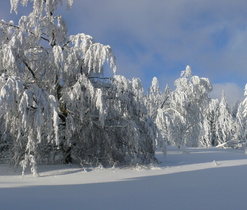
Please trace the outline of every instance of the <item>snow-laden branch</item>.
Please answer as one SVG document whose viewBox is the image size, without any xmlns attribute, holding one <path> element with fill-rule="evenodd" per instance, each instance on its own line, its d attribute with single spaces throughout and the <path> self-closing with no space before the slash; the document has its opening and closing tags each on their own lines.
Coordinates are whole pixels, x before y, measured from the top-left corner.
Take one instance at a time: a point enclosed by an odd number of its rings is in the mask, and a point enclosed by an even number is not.
<svg viewBox="0 0 247 210">
<path fill-rule="evenodd" d="M 53 1 L 47 0 L 32 0 L 33 2 L 33 9 L 35 14 L 40 14 L 45 8 L 46 13 L 49 14 L 53 13 L 57 8 L 58 4 L 62 4 L 62 0 L 51 0 Z M 27 6 L 28 2 L 32 2 L 28 0 L 10 0 L 11 10 L 10 9 L 11 13 L 13 10 L 16 14 L 18 11 L 18 6 L 21 1 L 21 3 L 22 6 Z M 69 9 L 72 7 L 74 0 L 67 0 L 67 9 Z"/>
</svg>

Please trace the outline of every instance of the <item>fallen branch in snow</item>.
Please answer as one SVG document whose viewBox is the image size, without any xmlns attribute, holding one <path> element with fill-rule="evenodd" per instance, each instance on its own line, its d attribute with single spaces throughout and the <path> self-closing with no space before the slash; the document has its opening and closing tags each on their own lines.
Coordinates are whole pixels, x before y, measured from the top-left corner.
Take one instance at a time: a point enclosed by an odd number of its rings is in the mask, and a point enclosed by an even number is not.
<svg viewBox="0 0 247 210">
<path fill-rule="evenodd" d="M 233 143 L 233 142 L 237 143 L 237 141 L 235 140 L 230 140 L 228 141 L 223 143 L 216 146 L 216 148 L 225 148 L 223 147 L 229 143 Z"/>
<path fill-rule="evenodd" d="M 225 148 L 223 147 L 229 142 L 224 142 L 224 143 L 217 145 L 216 148 L 223 148 L 221 147 Z"/>
</svg>

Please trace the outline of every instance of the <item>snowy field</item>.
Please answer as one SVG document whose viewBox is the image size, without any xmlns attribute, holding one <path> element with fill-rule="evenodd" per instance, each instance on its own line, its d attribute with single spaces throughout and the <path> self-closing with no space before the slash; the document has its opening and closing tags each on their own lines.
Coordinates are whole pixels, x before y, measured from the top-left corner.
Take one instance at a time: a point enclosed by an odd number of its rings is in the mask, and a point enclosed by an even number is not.
<svg viewBox="0 0 247 210">
<path fill-rule="evenodd" d="M 247 209 L 247 203 L 246 199 L 247 191 L 247 157 L 242 151 L 211 148 L 184 148 L 180 149 L 170 148 L 166 157 L 164 160 L 161 153 L 157 153 L 157 158 L 163 162 L 159 166 L 148 168 L 132 168 L 117 169 L 111 168 L 107 169 L 95 168 L 82 169 L 75 165 L 65 166 L 39 166 L 39 177 L 34 179 L 30 173 L 21 178 L 21 171 L 14 172 L 7 165 L 0 165 L 0 209 L 5 210 L 12 209 L 24 210 L 33 209 L 31 210 L 66 209 L 70 210 L 77 209 L 104 209 L 108 210 L 112 209 L 116 210 L 121 209 L 128 210 L 135 209 L 161 209 L 174 210 L 178 209 L 189 210 L 241 210 Z"/>
</svg>

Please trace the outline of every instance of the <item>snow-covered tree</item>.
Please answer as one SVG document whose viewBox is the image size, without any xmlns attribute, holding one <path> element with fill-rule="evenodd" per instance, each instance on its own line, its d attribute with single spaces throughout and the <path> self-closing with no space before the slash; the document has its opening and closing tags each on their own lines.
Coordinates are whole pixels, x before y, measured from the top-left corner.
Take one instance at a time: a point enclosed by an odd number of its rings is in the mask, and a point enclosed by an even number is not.
<svg viewBox="0 0 247 210">
<path fill-rule="evenodd" d="M 162 97 L 159 97 L 159 102 L 157 103 L 155 115 L 151 115 L 157 126 L 157 127 L 159 130 L 163 140 L 165 143 L 166 145 L 168 142 L 168 136 L 171 136 L 170 133 L 172 131 L 169 125 L 170 125 L 169 116 L 167 111 L 168 111 L 170 107 L 170 103 L 171 91 L 168 85 L 167 85 L 163 94 L 162 93 Z M 166 110 L 166 112 L 162 111 L 165 110 Z M 153 103 L 152 101 L 151 104 Z"/>
<path fill-rule="evenodd" d="M 151 117 L 154 119 L 156 118 L 158 108 L 162 107 L 161 106 L 163 101 L 164 101 L 164 97 L 160 90 L 159 85 L 159 83 L 157 77 L 154 77 L 152 80 L 152 84 L 150 88 L 149 89 L 147 97 L 147 108 Z"/>
<path fill-rule="evenodd" d="M 234 116 L 232 117 L 236 119 L 237 118 L 237 114 L 240 103 L 239 99 L 238 101 L 237 101 L 232 105 L 230 109 L 231 113 L 231 115 Z"/>
<path fill-rule="evenodd" d="M 237 132 L 237 136 L 238 140 L 242 141 L 246 141 L 247 139 L 247 85 L 246 83 L 244 93 L 245 99 L 239 104 L 237 114 L 236 113 L 237 121 L 239 126 Z"/>
<path fill-rule="evenodd" d="M 113 94 L 110 95 L 115 96 L 116 100 L 110 100 L 108 105 L 109 115 L 109 122 L 108 120 L 109 125 L 118 125 L 122 129 L 117 129 L 115 132 L 117 136 L 113 138 L 113 141 L 119 142 L 119 144 L 124 148 L 121 148 L 124 157 L 126 153 L 129 154 L 126 158 L 132 158 L 126 162 L 147 162 L 153 159 L 155 146 L 155 143 L 159 137 L 159 133 L 153 120 L 149 116 L 145 104 L 144 97 L 144 93 L 140 79 L 134 78 L 131 80 L 127 80 L 124 76 L 116 75 L 113 79 Z"/>
<path fill-rule="evenodd" d="M 233 118 L 227 103 L 224 91 L 222 91 L 222 95 L 221 100 L 219 104 L 218 117 L 216 125 L 216 135 L 217 143 L 214 145 L 218 145 L 226 143 L 231 140 L 233 140 L 235 131 L 236 131 L 236 126 L 234 118 Z"/>
<path fill-rule="evenodd" d="M 205 113 L 204 112 L 203 126 L 200 136 L 200 142 L 201 146 L 208 146 L 206 147 L 212 146 L 216 146 L 217 144 L 216 125 L 218 120 L 219 114 L 219 103 L 218 99 L 212 99 L 211 101 L 210 99 L 209 105 Z"/>
<path fill-rule="evenodd" d="M 24 171 L 30 163 L 33 174 L 37 173 L 37 161 L 45 163 L 60 160 L 68 163 L 74 158 L 82 164 L 128 164 L 137 162 L 146 163 L 154 160 L 154 149 L 153 145 L 156 135 L 153 122 L 149 119 L 142 98 L 143 91 L 139 79 L 129 81 L 119 75 L 111 78 L 104 78 L 104 64 L 108 62 L 115 76 L 116 72 L 115 58 L 109 46 L 94 42 L 92 37 L 83 33 L 75 35 L 68 36 L 66 24 L 61 16 L 55 13 L 62 0 L 36 0 L 32 1 L 24 0 L 11 0 L 11 10 L 17 12 L 18 4 L 26 5 L 31 2 L 34 10 L 27 16 L 22 16 L 17 24 L 1 20 L 0 25 L 0 74 L 0 118 L 2 122 L 1 131 L 1 145 L 6 144 L 11 158 L 16 165 L 21 164 Z M 72 6 L 74 0 L 67 0 L 68 9 Z"/>
<path fill-rule="evenodd" d="M 164 127 L 168 127 L 167 130 L 169 130 L 168 137 L 168 141 L 172 144 L 178 145 L 179 146 L 183 145 L 198 146 L 198 140 L 202 125 L 203 118 L 203 114 L 208 104 L 209 100 L 208 94 L 212 90 L 212 86 L 207 78 L 200 78 L 197 76 L 192 76 L 191 68 L 188 65 L 185 70 L 181 72 L 181 77 L 174 82 L 176 89 L 171 93 L 169 101 L 169 107 L 165 107 L 161 110 L 159 110 L 160 121 L 164 120 L 163 121 Z"/>
<path fill-rule="evenodd" d="M 166 147 L 167 141 L 166 137 L 167 129 L 163 126 L 165 125 L 163 117 L 160 117 L 160 110 L 165 107 L 167 103 L 169 98 L 170 90 L 168 86 L 166 88 L 164 94 L 160 91 L 158 79 L 155 76 L 152 81 L 152 84 L 150 88 L 146 97 L 146 105 L 148 112 L 148 113 L 151 118 L 156 124 L 156 128 L 158 131 L 156 138 L 156 143 L 155 141 L 156 148 L 161 148 L 165 153 L 166 151 Z"/>
</svg>

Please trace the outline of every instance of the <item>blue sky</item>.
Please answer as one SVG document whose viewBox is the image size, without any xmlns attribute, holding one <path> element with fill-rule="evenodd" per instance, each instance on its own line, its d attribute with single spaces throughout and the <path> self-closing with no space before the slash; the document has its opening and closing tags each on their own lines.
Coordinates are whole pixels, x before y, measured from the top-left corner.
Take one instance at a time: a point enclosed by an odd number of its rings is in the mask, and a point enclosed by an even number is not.
<svg viewBox="0 0 247 210">
<path fill-rule="evenodd" d="M 214 87 L 212 97 L 219 97 L 222 89 L 224 89 L 230 103 L 238 99 L 243 97 L 244 87 L 247 82 L 247 0 L 173 0 L 74 0 L 74 6 L 69 12 L 64 9 L 60 9 L 67 23 L 70 34 L 85 33 L 94 37 L 95 41 L 104 44 L 110 44 L 117 59 L 118 73 L 123 75 L 128 78 L 137 77 L 141 78 L 143 85 L 146 89 L 151 83 L 151 81 L 154 76 L 158 77 L 162 90 L 167 83 L 172 87 L 174 80 L 180 76 L 180 72 L 185 69 L 186 65 L 190 65 L 194 75 L 209 78 Z M 8 20 L 13 19 L 17 22 L 17 16 L 13 13 L 9 15 L 10 5 L 8 0 L 1 0 L 0 19 Z M 19 15 L 25 13 L 27 9 L 19 7 Z"/>
</svg>

